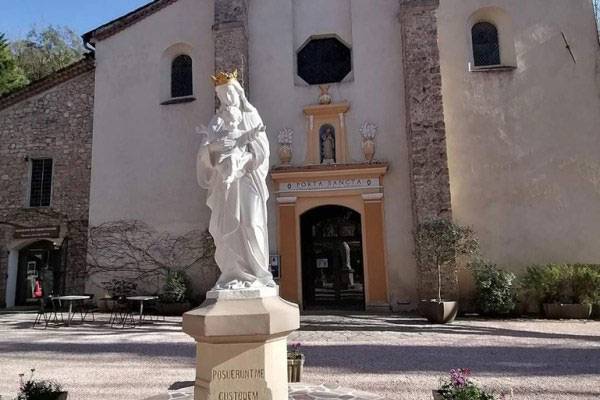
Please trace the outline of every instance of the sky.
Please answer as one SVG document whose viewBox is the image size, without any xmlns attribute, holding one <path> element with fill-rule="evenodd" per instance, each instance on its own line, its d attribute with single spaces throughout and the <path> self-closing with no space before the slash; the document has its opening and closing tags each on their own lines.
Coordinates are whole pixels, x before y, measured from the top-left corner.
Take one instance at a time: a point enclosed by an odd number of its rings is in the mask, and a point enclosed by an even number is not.
<svg viewBox="0 0 600 400">
<path fill-rule="evenodd" d="M 0 33 L 5 33 L 10 41 L 25 37 L 32 27 L 42 28 L 48 25 L 68 26 L 80 35 L 152 1 L 150 0 L 0 0 Z"/>
</svg>

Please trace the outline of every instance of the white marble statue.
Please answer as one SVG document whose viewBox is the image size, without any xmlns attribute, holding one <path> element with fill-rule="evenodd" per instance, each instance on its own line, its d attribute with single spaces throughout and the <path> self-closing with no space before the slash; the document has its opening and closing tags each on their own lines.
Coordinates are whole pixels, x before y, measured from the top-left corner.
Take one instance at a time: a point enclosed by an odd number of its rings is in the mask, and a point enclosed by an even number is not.
<svg viewBox="0 0 600 400">
<path fill-rule="evenodd" d="M 221 104 L 208 127 L 203 127 L 198 131 L 203 137 L 197 160 L 197 175 L 200 186 L 208 190 L 207 204 L 212 211 L 209 230 L 214 239 L 216 248 L 215 258 L 222 274 L 213 290 L 232 290 L 249 288 L 274 287 L 275 283 L 268 267 L 269 263 L 266 201 L 268 197 L 268 190 L 266 180 L 269 168 L 269 145 L 264 126 L 257 110 L 248 102 L 243 89 L 237 80 L 237 73 L 220 73 L 214 78 L 216 94 Z"/>
</svg>

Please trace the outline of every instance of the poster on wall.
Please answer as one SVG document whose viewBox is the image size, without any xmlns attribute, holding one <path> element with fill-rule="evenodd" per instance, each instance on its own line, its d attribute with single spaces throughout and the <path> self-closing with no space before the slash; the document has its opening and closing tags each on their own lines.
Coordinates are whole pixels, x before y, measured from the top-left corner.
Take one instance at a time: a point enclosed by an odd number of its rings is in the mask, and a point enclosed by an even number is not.
<svg viewBox="0 0 600 400">
<path fill-rule="evenodd" d="M 31 279 L 34 279 L 38 277 L 37 264 L 38 263 L 34 261 L 30 261 L 28 262 L 27 263 L 27 277 Z"/>
<path fill-rule="evenodd" d="M 280 265 L 280 256 L 278 255 L 270 255 L 270 259 L 269 268 L 275 280 L 279 280 L 281 276 Z"/>
</svg>

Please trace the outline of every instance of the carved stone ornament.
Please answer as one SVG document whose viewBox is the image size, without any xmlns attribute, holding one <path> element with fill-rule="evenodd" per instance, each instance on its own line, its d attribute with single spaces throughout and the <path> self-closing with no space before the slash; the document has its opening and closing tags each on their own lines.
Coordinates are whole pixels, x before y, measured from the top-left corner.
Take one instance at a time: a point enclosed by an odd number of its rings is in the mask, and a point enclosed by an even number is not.
<svg viewBox="0 0 600 400">
<path fill-rule="evenodd" d="M 365 121 L 362 125 L 360 129 L 361 135 L 363 139 L 362 144 L 362 148 L 364 156 L 366 161 L 370 163 L 372 162 L 375 154 L 375 144 L 374 140 L 378 129 L 376 125 L 372 123 Z"/>
<path fill-rule="evenodd" d="M 319 88 L 320 89 L 319 104 L 324 105 L 331 104 L 332 102 L 332 98 L 330 94 L 329 95 L 329 90 L 330 86 L 328 85 L 320 85 Z"/>
<path fill-rule="evenodd" d="M 292 150 L 291 143 L 292 145 L 294 131 L 289 128 L 284 128 L 279 131 L 278 136 L 278 142 L 280 146 L 278 152 L 279 157 L 281 165 L 285 166 L 290 164 L 292 157 Z"/>
</svg>

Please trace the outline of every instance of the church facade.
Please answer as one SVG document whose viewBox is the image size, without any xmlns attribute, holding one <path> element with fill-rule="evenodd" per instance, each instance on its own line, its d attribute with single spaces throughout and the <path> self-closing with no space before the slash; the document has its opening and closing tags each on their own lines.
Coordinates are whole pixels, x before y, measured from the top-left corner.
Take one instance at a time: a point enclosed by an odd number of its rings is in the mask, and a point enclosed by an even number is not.
<svg viewBox="0 0 600 400">
<path fill-rule="evenodd" d="M 150 246 L 148 237 L 169 238 L 166 245 L 203 239 L 202 252 L 211 247 L 206 234 L 209 217 L 204 191 L 196 184 L 196 155 L 201 140 L 195 129 L 209 121 L 215 109 L 214 87 L 210 78 L 217 71 L 238 71 L 242 84 L 264 120 L 271 147 L 269 230 L 272 269 L 279 280 L 281 295 L 307 309 L 410 309 L 436 291 L 434 273 L 414 260 L 414 230 L 419 222 L 440 216 L 473 227 L 481 241 L 484 255 L 504 268 L 520 271 L 529 264 L 552 262 L 598 262 L 600 252 L 600 47 L 590 0 L 549 0 L 460 0 L 306 0 L 159 0 L 83 35 L 95 54 L 93 125 L 89 203 L 90 241 L 88 263 L 97 269 L 86 278 L 87 291 L 98 291 L 113 276 L 134 276 L 143 281 L 139 262 L 115 262 L 118 252 L 97 254 L 93 239 L 126 238 L 130 247 Z M 175 268 L 186 266 L 200 293 L 208 289 L 215 279 L 214 265 L 200 258 L 197 247 L 187 246 L 162 264 Z M 460 268 L 443 275 L 445 296 L 466 298 L 470 290 L 469 273 Z M 147 291 L 160 289 L 160 275 L 150 275 L 139 285 Z"/>
</svg>

